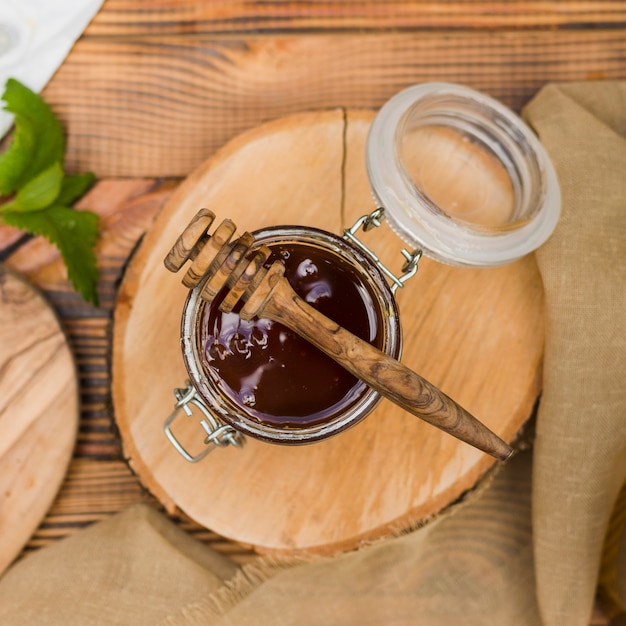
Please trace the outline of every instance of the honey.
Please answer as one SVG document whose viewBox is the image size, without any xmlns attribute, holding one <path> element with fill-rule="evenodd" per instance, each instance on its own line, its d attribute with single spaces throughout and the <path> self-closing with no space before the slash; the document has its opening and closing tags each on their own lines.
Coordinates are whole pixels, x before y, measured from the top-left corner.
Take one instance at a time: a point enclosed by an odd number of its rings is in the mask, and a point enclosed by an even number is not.
<svg viewBox="0 0 626 626">
<path fill-rule="evenodd" d="M 221 391 L 259 422 L 282 427 L 300 427 L 322 422 L 353 405 L 366 386 L 337 363 L 294 332 L 281 324 L 264 318 L 245 321 L 236 313 L 222 313 L 218 307 L 224 295 L 219 294 L 212 305 L 204 308 L 200 324 L 200 340 L 204 371 Z M 353 267 L 330 251 L 298 242 L 268 244 L 272 252 L 266 265 L 279 258 L 285 265 L 285 276 L 300 297 L 329 318 L 380 349 L 383 344 L 382 325 L 375 311 L 375 299 L 369 286 Z"/>
</svg>

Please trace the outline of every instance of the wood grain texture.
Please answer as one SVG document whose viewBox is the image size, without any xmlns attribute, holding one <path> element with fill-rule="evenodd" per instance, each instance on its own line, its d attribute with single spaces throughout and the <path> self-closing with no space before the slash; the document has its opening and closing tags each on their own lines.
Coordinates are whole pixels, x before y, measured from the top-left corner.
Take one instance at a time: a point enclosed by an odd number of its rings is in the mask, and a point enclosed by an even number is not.
<svg viewBox="0 0 626 626">
<path fill-rule="evenodd" d="M 430 0 L 379 1 L 371 0 L 349 0 L 340 2 L 311 0 L 280 0 L 268 2 L 210 0 L 202 3 L 192 0 L 163 0 L 151 4 L 155 10 L 147 11 L 143 0 L 107 0 L 107 10 L 88 30 L 88 34 L 103 35 L 122 32 L 129 35 L 141 34 L 148 30 L 155 33 L 209 33 L 213 34 L 333 31 L 395 30 L 456 29 L 491 29 L 617 27 L 626 25 L 626 3 L 622 1 L 570 1 L 552 2 L 537 0 L 486 2 L 482 0 L 469 0 L 439 2 Z M 163 21 L 163 14 L 167 15 L 167 21 Z"/>
<path fill-rule="evenodd" d="M 166 271 L 162 263 L 171 246 L 200 207 L 219 208 L 244 231 L 279 224 L 310 225 L 339 233 L 359 216 L 374 209 L 365 173 L 364 144 L 372 113 L 332 111 L 283 118 L 237 138 L 196 171 L 178 188 L 151 228 L 125 273 L 115 313 L 112 387 L 115 412 L 128 460 L 143 482 L 172 513 L 180 509 L 205 527 L 265 552 L 328 553 L 352 547 L 430 518 L 473 487 L 495 460 L 422 422 L 385 400 L 364 422 L 334 438 L 308 446 L 280 446 L 249 440 L 243 450 L 219 449 L 194 466 L 183 459 L 166 439 L 160 427 L 173 408 L 173 388 L 182 386 L 186 377 L 179 344 L 181 314 L 186 292 L 178 277 Z M 398 294 L 405 339 L 403 361 L 457 400 L 506 441 L 512 441 L 530 415 L 538 393 L 543 340 L 542 289 L 533 257 L 488 271 L 447 267 L 425 259 L 414 283 Z M 391 267 L 401 266 L 400 242 L 388 227 L 372 234 L 378 255 Z M 197 422 L 183 422 L 177 434 L 190 448 L 202 440 Z"/>
<path fill-rule="evenodd" d="M 251 35 L 245 38 L 200 33 L 180 34 L 172 24 L 170 31 L 152 34 L 149 26 L 138 36 L 88 34 L 81 39 L 44 92 L 69 131 L 67 163 L 71 170 L 91 169 L 99 176 L 185 176 L 228 140 L 261 123 L 293 112 L 340 107 L 379 107 L 396 92 L 417 82 L 442 81 L 461 83 L 483 91 L 518 111 L 547 82 L 626 78 L 626 38 L 623 30 L 527 30 L 482 32 L 448 31 L 309 34 L 303 38 L 291 35 Z"/>
<path fill-rule="evenodd" d="M 62 483 L 71 458 L 78 425 L 78 386 L 72 354 L 56 315 L 41 293 L 19 275 L 0 264 L 0 430 L 2 434 L 0 441 L 0 574 L 16 557 L 44 517 Z"/>
</svg>

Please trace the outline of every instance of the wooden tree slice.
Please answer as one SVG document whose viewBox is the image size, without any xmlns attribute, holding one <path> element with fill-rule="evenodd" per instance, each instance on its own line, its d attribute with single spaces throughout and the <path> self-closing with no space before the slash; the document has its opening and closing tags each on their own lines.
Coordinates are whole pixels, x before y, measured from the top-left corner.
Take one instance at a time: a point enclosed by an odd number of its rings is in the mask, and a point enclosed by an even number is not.
<svg viewBox="0 0 626 626">
<path fill-rule="evenodd" d="M 372 540 L 434 517 L 475 485 L 493 465 L 495 460 L 410 415 L 385 399 L 362 423 L 332 439 L 302 447 L 279 446 L 248 439 L 244 449 L 218 448 L 197 465 L 186 462 L 164 437 L 162 425 L 174 407 L 173 388 L 183 386 L 186 376 L 179 344 L 181 313 L 187 293 L 178 276 L 164 269 L 163 258 L 196 212 L 204 206 L 216 212 L 218 220 L 232 218 L 240 232 L 278 224 L 310 225 L 337 233 L 373 209 L 365 168 L 364 144 L 373 113 L 337 110 L 297 115 L 271 122 L 233 140 L 198 169 L 179 187 L 154 223 L 124 274 L 115 313 L 112 372 L 114 408 L 126 455 L 145 486 L 173 513 L 180 509 L 205 527 L 264 552 L 328 554 Z M 496 269 L 455 268 L 422 259 L 418 274 L 398 294 L 404 337 L 403 362 L 447 393 L 508 442 L 512 442 L 531 413 L 539 391 L 543 343 L 543 290 L 533 256 Z M 366 242 L 393 268 L 400 271 L 402 242 L 384 225 L 366 234 Z M 196 418 L 180 418 L 178 435 L 189 448 L 200 448 L 203 435 Z"/>
<path fill-rule="evenodd" d="M 73 356 L 54 312 L 40 293 L 17 274 L 0 264 L 0 430 L 2 434 L 0 441 L 0 573 L 13 561 L 45 515 L 63 481 L 73 450 L 79 418 L 78 385 Z"/>
</svg>

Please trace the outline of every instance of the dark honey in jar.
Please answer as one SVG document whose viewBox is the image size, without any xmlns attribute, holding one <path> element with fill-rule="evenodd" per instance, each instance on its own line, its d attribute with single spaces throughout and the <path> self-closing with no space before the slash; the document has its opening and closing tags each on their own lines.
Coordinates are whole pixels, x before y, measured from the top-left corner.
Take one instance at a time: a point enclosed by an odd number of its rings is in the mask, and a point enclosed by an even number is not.
<svg viewBox="0 0 626 626">
<path fill-rule="evenodd" d="M 379 395 L 303 338 L 281 324 L 265 318 L 241 319 L 236 311 L 223 314 L 219 309 L 221 294 L 209 305 L 191 292 L 183 318 L 183 345 L 186 364 L 195 386 L 215 416 L 250 436 L 282 443 L 303 443 L 320 439 L 344 429 L 360 420 L 371 411 L 379 400 Z M 401 341 L 397 309 L 390 288 L 376 265 L 361 251 L 341 238 L 326 232 L 310 228 L 282 226 L 255 232 L 255 247 L 267 246 L 272 252 L 267 265 L 279 258 L 285 266 L 285 276 L 298 295 L 309 304 L 344 328 L 398 359 Z"/>
</svg>

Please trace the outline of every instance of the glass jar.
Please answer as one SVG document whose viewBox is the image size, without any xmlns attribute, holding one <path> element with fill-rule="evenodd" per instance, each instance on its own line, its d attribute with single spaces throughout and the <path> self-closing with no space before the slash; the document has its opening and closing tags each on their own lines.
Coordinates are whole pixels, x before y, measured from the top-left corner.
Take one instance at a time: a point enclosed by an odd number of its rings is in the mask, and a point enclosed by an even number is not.
<svg viewBox="0 0 626 626">
<path fill-rule="evenodd" d="M 379 111 L 370 129 L 366 150 L 366 166 L 375 201 L 386 209 L 388 222 L 400 237 L 429 256 L 441 262 L 464 266 L 490 267 L 511 262 L 538 248 L 552 234 L 560 213 L 560 190 L 554 169 L 543 147 L 529 127 L 515 114 L 501 103 L 481 93 L 463 86 L 446 83 L 427 83 L 410 87 L 391 98 Z"/>
<path fill-rule="evenodd" d="M 210 304 L 201 297 L 207 276 L 189 292 L 184 306 L 181 327 L 183 359 L 190 379 L 186 388 L 174 390 L 177 400 L 174 411 L 165 422 L 165 433 L 177 450 L 190 462 L 198 462 L 216 446 L 229 445 L 242 446 L 244 434 L 270 443 L 304 444 L 330 437 L 357 423 L 371 413 L 381 399 L 380 394 L 347 372 L 337 363 L 290 330 L 279 324 L 266 319 L 240 320 L 236 309 L 231 313 L 219 312 L 220 294 Z M 376 210 L 360 219 L 341 236 L 312 227 L 278 226 L 255 231 L 249 256 L 262 247 L 272 250 L 265 266 L 280 258 L 284 264 L 288 281 L 301 298 L 342 326 L 396 360 L 400 360 L 402 341 L 399 315 L 394 291 L 416 272 L 421 253 L 412 254 L 403 249 L 405 260 L 402 275 L 396 276 L 358 239 L 358 230 L 379 226 L 382 211 Z M 199 454 L 190 453 L 173 432 L 173 423 L 181 409 L 191 416 L 190 404 L 203 414 L 204 447 Z"/>
<path fill-rule="evenodd" d="M 200 297 L 203 285 L 202 281 L 189 295 L 184 307 L 181 338 L 184 361 L 192 383 L 212 413 L 242 433 L 273 443 L 309 443 L 335 434 L 354 424 L 371 412 L 380 399 L 379 394 L 348 373 L 339 365 L 292 331 L 270 320 L 242 321 L 236 313 L 221 313 L 219 296 L 209 304 Z M 292 287 L 303 299 L 341 325 L 396 359 L 401 355 L 401 337 L 398 310 L 390 287 L 376 263 L 359 248 L 338 236 L 313 228 L 279 226 L 256 231 L 250 253 L 266 245 L 272 252 L 268 264 L 279 258 L 286 265 L 286 275 Z"/>
<path fill-rule="evenodd" d="M 331 310 L 321 312 L 358 335 L 349 318 L 335 319 L 352 306 L 366 320 L 362 337 L 395 359 L 400 359 L 402 331 L 393 292 L 415 273 L 422 252 L 439 261 L 457 265 L 488 267 L 512 262 L 540 246 L 554 230 L 560 211 L 560 191 L 554 170 L 538 139 L 519 117 L 496 100 L 466 87 L 444 83 L 417 85 L 397 94 L 383 106 L 372 123 L 366 146 L 366 169 L 377 208 L 339 236 L 309 227 L 278 226 L 254 232 L 253 250 L 265 245 L 285 263 L 291 286 L 298 292 L 310 277 L 314 285 L 299 292 L 302 298 L 316 300 L 316 288 L 341 296 L 350 289 L 354 295 L 349 306 L 329 299 Z M 177 402 L 163 429 L 173 445 L 188 461 L 197 462 L 216 446 L 232 444 L 240 447 L 246 435 L 272 443 L 303 444 L 330 437 L 357 423 L 370 413 L 381 398 L 377 392 L 342 370 L 336 363 L 290 331 L 261 321 L 243 327 L 236 313 L 225 316 L 218 311 L 219 297 L 209 305 L 201 298 L 202 282 L 189 292 L 183 313 L 181 339 L 185 364 L 190 379 L 186 388 L 174 390 Z M 358 230 L 380 225 L 383 218 L 415 251 L 401 250 L 406 262 L 401 276 L 397 278 L 357 236 Z M 171 426 L 180 410 L 192 415 L 191 405 L 201 411 L 204 447 L 198 455 L 190 453 L 174 434 Z M 306 389 L 312 368 L 327 377 L 314 390 Z M 343 380 L 335 396 L 322 397 L 324 389 L 333 386 L 335 377 Z M 291 348 L 286 357 L 282 352 L 281 336 Z M 279 374 L 283 375 L 261 382 L 269 370 Z M 295 391 L 289 387 L 296 372 L 299 386 Z M 299 257 L 295 267 L 289 267 L 291 257 Z M 325 277 L 314 274 L 323 266 Z"/>
</svg>

